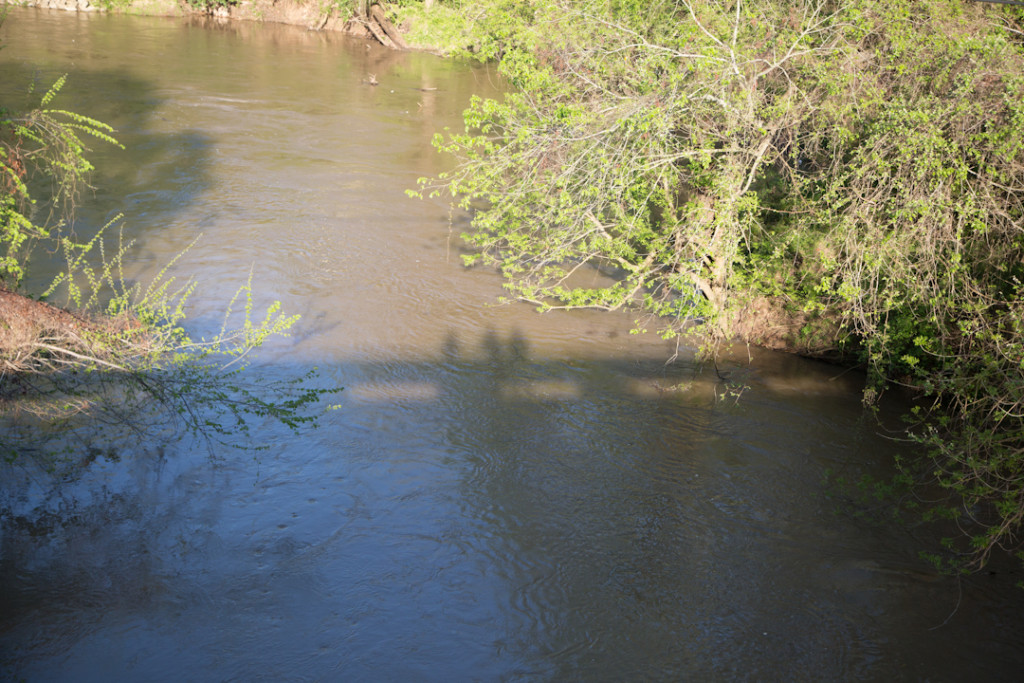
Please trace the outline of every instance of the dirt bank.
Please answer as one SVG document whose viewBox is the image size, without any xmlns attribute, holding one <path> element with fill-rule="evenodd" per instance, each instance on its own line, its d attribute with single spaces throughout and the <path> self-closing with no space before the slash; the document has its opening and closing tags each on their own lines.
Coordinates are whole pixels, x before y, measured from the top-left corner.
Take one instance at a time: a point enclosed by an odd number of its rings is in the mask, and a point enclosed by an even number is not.
<svg viewBox="0 0 1024 683">
<path fill-rule="evenodd" d="M 336 7 L 324 7 L 322 3 L 298 0 L 243 0 L 235 5 L 208 10 L 198 9 L 179 0 L 134 0 L 127 6 L 114 5 L 96 0 L 26 0 L 22 2 L 3 3 L 39 8 L 89 12 L 110 12 L 152 16 L 204 16 L 219 20 L 235 20 L 279 23 L 304 27 L 310 30 L 343 32 L 372 40 L 379 25 L 370 17 L 354 17 L 348 8 L 340 10 Z M 425 46 L 412 45 L 412 49 L 430 49 Z"/>
<path fill-rule="evenodd" d="M 100 317 L 73 313 L 11 291 L 0 283 L 0 402 L 8 391 L 17 389 L 16 382 L 10 381 L 21 375 L 71 367 L 87 368 L 96 365 L 117 367 L 105 359 L 113 348 L 144 344 L 146 335 L 139 322 L 130 316 Z"/>
</svg>

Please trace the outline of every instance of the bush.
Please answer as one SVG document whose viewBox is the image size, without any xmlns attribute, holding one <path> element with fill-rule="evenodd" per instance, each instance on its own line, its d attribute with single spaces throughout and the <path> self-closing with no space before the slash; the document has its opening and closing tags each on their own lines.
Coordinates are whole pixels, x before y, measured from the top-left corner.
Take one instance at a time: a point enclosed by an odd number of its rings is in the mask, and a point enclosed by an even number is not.
<svg viewBox="0 0 1024 683">
<path fill-rule="evenodd" d="M 183 326 L 186 303 L 197 285 L 192 281 L 181 283 L 166 275 L 173 262 L 147 287 L 126 285 L 120 267 L 130 245 L 107 246 L 103 230 L 83 244 L 56 233 L 63 215 L 70 214 L 92 165 L 86 159 L 82 134 L 116 145 L 110 126 L 76 113 L 49 108 L 64 82 L 62 77 L 42 98 L 40 108 L 21 115 L 3 111 L 0 120 L 0 248 L 0 278 L 8 282 L 0 285 L 0 409 L 5 431 L 0 437 L 0 454 L 10 459 L 29 453 L 53 455 L 41 447 L 48 439 L 66 444 L 72 434 L 80 441 L 96 432 L 107 442 L 111 424 L 138 436 L 181 426 L 209 440 L 242 447 L 252 419 L 272 419 L 294 430 L 314 422 L 319 401 L 340 389 L 316 387 L 314 370 L 299 378 L 276 380 L 249 379 L 242 371 L 268 336 L 286 334 L 299 317 L 283 315 L 275 302 L 260 321 L 254 318 L 250 280 L 228 305 L 221 332 L 211 339 L 191 340 Z M 64 292 L 69 312 L 11 291 L 23 274 L 27 242 L 44 239 L 65 253 L 67 267 L 41 296 L 42 300 Z M 35 173 L 51 180 L 53 210 L 43 215 L 28 192 L 26 181 Z"/>
<path fill-rule="evenodd" d="M 429 191 L 449 191 L 474 217 L 466 240 L 479 249 L 468 261 L 495 264 L 506 275 L 509 292 L 542 307 L 632 308 L 654 319 L 664 335 L 699 334 L 707 356 L 738 334 L 756 342 L 758 329 L 747 319 L 766 296 L 791 325 L 832 330 L 831 347 L 866 363 L 872 380 L 864 396 L 877 396 L 889 381 L 907 383 L 931 399 L 910 435 L 927 446 L 930 457 L 902 465 L 919 480 L 932 479 L 952 493 L 951 503 L 970 510 L 971 559 L 980 565 L 998 544 L 1015 548 L 1024 515 L 1024 35 L 1024 12 L 1018 8 L 927 0 L 742 1 L 727 5 L 689 1 L 644 3 L 627 0 L 558 1 L 487 5 L 493 21 L 482 40 L 516 89 L 501 101 L 475 99 L 465 116 L 466 132 L 436 138 L 436 145 L 461 161 L 455 172 L 424 184 Z M 598 289 L 573 286 L 572 273 L 594 264 L 617 276 L 615 284 Z"/>
</svg>

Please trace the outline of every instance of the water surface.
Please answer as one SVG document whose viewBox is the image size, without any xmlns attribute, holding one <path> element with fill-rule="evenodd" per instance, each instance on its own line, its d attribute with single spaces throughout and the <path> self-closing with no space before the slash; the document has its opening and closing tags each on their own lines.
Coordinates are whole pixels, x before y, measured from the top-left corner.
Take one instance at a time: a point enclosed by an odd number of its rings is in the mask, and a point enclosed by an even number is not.
<svg viewBox="0 0 1024 683">
<path fill-rule="evenodd" d="M 404 190 L 445 168 L 428 143 L 435 131 L 458 124 L 470 96 L 500 92 L 491 71 L 425 55 L 395 53 L 341 37 L 270 25 L 206 25 L 173 20 L 12 9 L 3 29 L 0 91 L 13 102 L 31 81 L 44 88 L 63 72 L 70 80 L 57 103 L 112 123 L 127 151 L 93 145 L 98 172 L 74 225 L 85 236 L 122 211 L 126 236 L 138 240 L 128 255 L 128 278 L 145 281 L 199 237 L 174 272 L 198 278 L 191 325 L 197 335 L 217 330 L 225 303 L 251 271 L 260 305 L 276 300 L 304 317 L 295 336 L 271 343 L 258 372 L 284 377 L 319 365 L 322 382 L 345 386 L 338 408 L 300 437 L 268 427 L 255 436 L 271 448 L 259 454 L 206 447 L 176 435 L 128 444 L 63 481 L 24 461 L 4 469 L 0 491 L 0 672 L 18 680 L 280 680 L 1012 680 L 1024 662 L 1024 598 L 1007 573 L 952 580 L 933 575 L 916 555 L 931 540 L 926 531 L 888 528 L 857 517 L 828 497 L 825 472 L 886 474 L 901 447 L 860 411 L 856 373 L 756 350 L 721 368 L 748 388 L 737 402 L 716 375 L 693 364 L 690 353 L 652 336 L 632 335 L 630 316 L 582 312 L 539 315 L 526 305 L 494 305 L 502 289 L 495 273 L 460 266 L 465 218 L 439 200 L 412 201 Z M 48 279 L 48 256 L 37 253 L 35 284 Z"/>
</svg>

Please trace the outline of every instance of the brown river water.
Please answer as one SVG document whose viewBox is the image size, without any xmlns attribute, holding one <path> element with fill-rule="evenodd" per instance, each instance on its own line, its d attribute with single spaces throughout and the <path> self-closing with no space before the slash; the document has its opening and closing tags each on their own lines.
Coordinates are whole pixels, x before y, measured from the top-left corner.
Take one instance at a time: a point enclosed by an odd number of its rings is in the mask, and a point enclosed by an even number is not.
<svg viewBox="0 0 1024 683">
<path fill-rule="evenodd" d="M 462 214 L 451 215 L 444 201 L 407 198 L 417 178 L 445 169 L 428 141 L 445 126 L 457 127 L 470 95 L 497 95 L 501 87 L 489 70 L 423 54 L 395 53 L 343 37 L 259 24 L 205 25 L 169 19 L 65 13 L 14 8 L 1 29 L 0 94 L 17 103 L 32 80 L 42 89 L 64 72 L 70 80 L 55 104 L 111 122 L 126 151 L 93 145 L 97 172 L 75 225 L 85 235 L 122 211 L 126 235 L 135 238 L 126 275 L 143 282 L 201 234 L 174 272 L 198 279 L 189 326 L 198 336 L 216 331 L 226 301 L 252 270 L 258 305 L 281 299 L 285 311 L 303 315 L 295 336 L 270 342 L 254 372 L 283 378 L 318 366 L 322 382 L 346 387 L 317 429 L 296 436 L 275 426 L 256 429 L 263 453 L 207 448 L 179 434 L 138 442 L 123 434 L 116 454 L 99 457 L 73 478 L 59 479 L 24 458 L 0 471 L 0 679 L 33 681 L 894 680 L 1018 680 L 1024 663 L 1024 596 L 1014 564 L 960 580 L 934 575 L 917 554 L 936 540 L 932 531 L 879 524 L 838 503 L 825 473 L 885 475 L 902 447 L 860 409 L 857 374 L 779 354 L 747 351 L 721 368 L 748 388 L 736 402 L 714 374 L 692 363 L 692 353 L 650 335 L 631 335 L 631 316 L 588 312 L 539 314 L 527 305 L 496 305 L 502 286 L 494 272 L 460 266 Z M 41 254 L 31 285 L 48 280 L 50 266 Z"/>
</svg>

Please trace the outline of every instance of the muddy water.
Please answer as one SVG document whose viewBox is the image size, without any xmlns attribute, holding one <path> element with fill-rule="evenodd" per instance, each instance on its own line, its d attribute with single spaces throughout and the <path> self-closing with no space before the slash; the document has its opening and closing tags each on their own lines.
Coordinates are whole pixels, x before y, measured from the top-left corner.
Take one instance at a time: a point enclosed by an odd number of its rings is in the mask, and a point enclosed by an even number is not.
<svg viewBox="0 0 1024 683">
<path fill-rule="evenodd" d="M 271 448 L 259 454 L 203 448 L 176 435 L 102 455 L 72 480 L 59 481 L 26 460 L 4 468 L 0 496 L 0 670 L 4 678 L 81 681 L 282 680 L 1012 680 L 1024 662 L 1024 599 L 1008 573 L 953 580 L 935 576 L 916 558 L 927 532 L 889 529 L 855 517 L 828 497 L 825 473 L 884 473 L 900 447 L 859 411 L 855 374 L 764 352 L 722 368 L 749 388 L 738 402 L 709 374 L 657 338 L 630 335 L 631 318 L 602 314 L 537 314 L 526 306 L 494 306 L 501 284 L 492 273 L 459 266 L 461 218 L 439 201 L 413 201 L 403 194 L 418 178 L 443 169 L 428 141 L 435 130 L 454 125 L 471 94 L 495 94 L 498 85 L 487 71 L 425 55 L 397 54 L 338 37 L 273 26 L 206 26 L 162 19 L 96 16 L 14 9 L 3 28 L 0 87 L 9 102 L 34 78 L 42 87 L 62 72 L 71 76 L 59 103 L 115 124 L 126 152 L 94 147 L 99 172 L 75 228 L 85 235 L 123 211 L 125 234 L 138 240 L 129 253 L 128 277 L 144 281 L 199 236 L 175 272 L 194 274 L 201 285 L 190 312 L 196 334 L 215 330 L 226 300 L 252 269 L 259 304 L 277 299 L 304 318 L 297 334 L 268 347 L 259 373 L 283 376 L 319 365 L 324 380 L 347 388 L 320 428 L 297 437 L 267 428 L 255 436 Z M 48 257 L 38 254 L 37 278 L 44 280 Z"/>
</svg>

